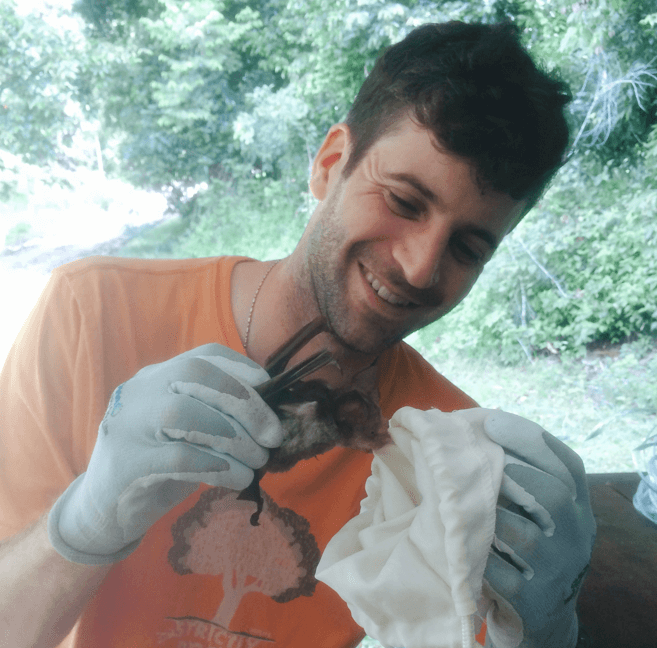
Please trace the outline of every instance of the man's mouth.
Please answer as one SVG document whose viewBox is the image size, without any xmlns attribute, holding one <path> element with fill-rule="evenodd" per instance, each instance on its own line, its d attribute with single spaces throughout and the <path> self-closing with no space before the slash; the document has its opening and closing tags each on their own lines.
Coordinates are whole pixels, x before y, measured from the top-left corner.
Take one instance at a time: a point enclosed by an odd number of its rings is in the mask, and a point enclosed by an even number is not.
<svg viewBox="0 0 657 648">
<path fill-rule="evenodd" d="M 366 270 L 365 277 L 379 297 L 386 302 L 395 306 L 402 307 L 408 307 L 412 308 L 417 307 L 417 305 L 406 299 L 392 292 L 376 278 L 374 276 L 371 272 L 367 271 Z"/>
</svg>

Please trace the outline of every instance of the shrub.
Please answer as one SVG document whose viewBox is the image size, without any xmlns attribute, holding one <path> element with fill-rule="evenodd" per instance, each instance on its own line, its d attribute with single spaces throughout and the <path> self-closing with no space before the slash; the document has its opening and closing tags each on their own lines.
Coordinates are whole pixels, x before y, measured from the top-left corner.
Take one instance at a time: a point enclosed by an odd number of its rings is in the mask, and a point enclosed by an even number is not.
<svg viewBox="0 0 657 648">
<path fill-rule="evenodd" d="M 307 222 L 311 206 L 300 190 L 299 183 L 274 180 L 265 177 L 234 183 L 215 180 L 208 189 L 196 197 L 190 226 L 177 251 L 177 256 L 188 257 L 198 257 L 229 254 L 240 254 L 261 259 L 274 258 L 289 254 L 297 243 Z"/>
</svg>

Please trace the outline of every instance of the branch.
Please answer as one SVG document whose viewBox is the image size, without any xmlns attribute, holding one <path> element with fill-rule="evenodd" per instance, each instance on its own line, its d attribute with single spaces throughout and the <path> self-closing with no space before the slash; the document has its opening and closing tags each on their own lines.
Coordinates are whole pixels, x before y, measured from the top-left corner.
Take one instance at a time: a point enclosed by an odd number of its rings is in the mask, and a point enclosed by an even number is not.
<svg viewBox="0 0 657 648">
<path fill-rule="evenodd" d="M 518 280 L 521 297 L 520 305 L 521 317 L 521 325 L 523 328 L 527 328 L 527 320 L 526 316 L 527 312 L 527 306 L 528 302 L 525 285 L 521 277 L 518 275 Z M 517 266 L 519 266 L 517 259 L 512 248 L 509 244 L 508 239 L 504 239 L 504 243 L 506 246 L 512 259 Z"/>
<path fill-rule="evenodd" d="M 518 342 L 525 354 L 529 361 L 533 364 L 535 360 L 529 351 L 526 346 L 520 338 L 521 337 L 516 337 L 516 341 Z"/>
<path fill-rule="evenodd" d="M 555 285 L 559 292 L 564 298 L 569 299 L 572 297 L 566 293 L 557 280 L 536 258 L 530 250 L 528 249 L 523 240 L 518 237 L 516 237 L 525 252 L 534 263 L 553 284 Z"/>
<path fill-rule="evenodd" d="M 604 56 L 604 67 L 599 74 L 599 78 L 586 114 L 573 143 L 570 151 L 574 151 L 579 141 L 585 136 L 589 136 L 593 145 L 602 137 L 602 144 L 607 140 L 617 123 L 619 118 L 618 89 L 623 85 L 630 85 L 639 108 L 645 112 L 646 110 L 642 101 L 642 94 L 646 89 L 657 85 L 657 70 L 650 67 L 657 57 L 646 63 L 633 64 L 627 72 L 608 82 L 607 79 L 612 76 L 609 70 L 610 64 L 608 57 Z M 587 88 L 591 75 L 595 68 L 595 61 L 592 61 L 587 71 L 585 79 L 577 96 L 580 100 L 585 101 L 590 92 Z M 604 116 L 601 124 L 595 125 L 587 131 L 588 126 L 593 114 L 599 108 Z"/>
</svg>

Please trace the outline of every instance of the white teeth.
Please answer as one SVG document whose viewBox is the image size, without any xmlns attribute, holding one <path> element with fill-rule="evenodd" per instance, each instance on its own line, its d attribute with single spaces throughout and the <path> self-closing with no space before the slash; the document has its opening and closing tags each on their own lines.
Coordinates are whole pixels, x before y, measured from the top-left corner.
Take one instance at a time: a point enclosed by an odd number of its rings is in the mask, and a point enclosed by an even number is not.
<svg viewBox="0 0 657 648">
<path fill-rule="evenodd" d="M 371 284 L 373 288 L 382 299 L 394 305 L 407 306 L 410 302 L 403 300 L 391 292 L 374 277 L 370 271 L 366 275 L 367 280 Z"/>
<path fill-rule="evenodd" d="M 378 290 L 378 294 L 384 299 L 388 301 L 391 301 L 391 297 L 393 297 L 392 293 L 384 286 L 380 286 L 382 287 Z"/>
</svg>

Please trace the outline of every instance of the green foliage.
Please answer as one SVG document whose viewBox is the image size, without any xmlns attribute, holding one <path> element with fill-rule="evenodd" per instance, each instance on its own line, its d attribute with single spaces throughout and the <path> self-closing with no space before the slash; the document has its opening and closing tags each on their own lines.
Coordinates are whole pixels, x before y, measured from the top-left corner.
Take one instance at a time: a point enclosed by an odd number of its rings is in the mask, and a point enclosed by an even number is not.
<svg viewBox="0 0 657 648">
<path fill-rule="evenodd" d="M 307 203 L 301 202 L 299 188 L 296 183 L 286 183 L 266 178 L 243 182 L 239 187 L 215 180 L 206 192 L 198 195 L 196 206 L 195 223 L 181 243 L 179 251 L 183 256 L 198 257 L 226 254 L 240 254 L 257 258 L 277 258 L 289 254 L 297 243 L 306 224 L 308 216 Z"/>
<path fill-rule="evenodd" d="M 592 148 L 603 161 L 611 157 L 618 159 L 631 154 L 638 141 L 643 141 L 655 120 L 655 105 L 657 101 L 657 43 L 654 30 L 649 27 L 650 13 L 657 11 L 657 0 L 582 0 L 574 3 L 570 0 L 553 0 L 537 11 L 536 3 L 531 0 L 521 0 L 516 20 L 523 25 L 530 50 L 550 67 L 559 67 L 576 95 L 571 108 L 577 153 Z"/>
<path fill-rule="evenodd" d="M 233 123 L 234 137 L 239 144 L 242 158 L 253 167 L 275 175 L 281 172 L 293 173 L 302 167 L 305 160 L 309 163 L 312 158 L 310 143 L 318 141 L 319 133 L 314 124 L 308 119 L 310 108 L 306 101 L 298 96 L 297 90 L 292 84 L 275 91 L 272 85 L 258 87 L 246 96 L 247 110 L 240 112 Z"/>
<path fill-rule="evenodd" d="M 19 246 L 26 242 L 29 239 L 32 232 L 32 227 L 30 223 L 24 222 L 19 222 L 10 228 L 5 238 L 5 247 Z"/>
<path fill-rule="evenodd" d="M 199 0 L 183 3 L 166 0 L 151 7 L 150 11 L 131 13 L 124 30 L 96 29 L 92 34 L 94 64 L 86 68 L 85 90 L 88 103 L 97 106 L 103 119 L 105 134 L 118 137 L 120 169 L 125 176 L 140 186 L 152 188 L 182 185 L 189 187 L 227 174 L 225 168 L 239 161 L 240 144 L 235 142 L 233 122 L 247 102 L 248 93 L 263 85 L 277 82 L 275 76 L 260 69 L 258 57 L 251 55 L 249 41 L 251 33 L 260 33 L 263 26 L 257 12 L 238 1 Z M 123 11 L 121 3 L 113 3 L 114 11 Z"/>
<path fill-rule="evenodd" d="M 655 181 L 657 174 L 653 173 L 657 170 L 657 124 L 651 128 L 652 130 L 646 141 L 645 147 L 646 165 L 648 172 L 652 174 L 652 179 Z"/>
<path fill-rule="evenodd" d="M 64 30 L 34 14 L 20 15 L 13 0 L 0 0 L 0 149 L 23 156 L 27 162 L 47 163 L 61 155 L 61 144 L 72 137 L 78 126 L 78 119 L 72 104 L 76 92 L 75 81 L 79 66 L 80 44 L 74 33 Z"/>
<path fill-rule="evenodd" d="M 141 18 L 157 15 L 161 10 L 161 6 L 158 0 L 78 0 L 74 5 L 74 10 L 83 17 L 88 26 L 90 35 L 114 39 L 124 38 L 129 35 L 130 28 Z"/>
<path fill-rule="evenodd" d="M 475 355 L 495 350 L 508 363 L 543 354 L 581 354 L 587 344 L 657 336 L 657 237 L 652 220 L 657 206 L 657 0 L 491 0 L 486 2 L 415 0 L 251 0 L 78 0 L 74 8 L 86 22 L 86 39 L 54 28 L 37 14 L 19 15 L 11 0 L 0 0 L 0 149 L 23 155 L 25 161 L 72 158 L 67 145 L 84 127 L 97 134 L 107 170 L 144 187 L 166 190 L 171 208 L 185 218 L 154 232 L 139 253 L 197 256 L 237 252 L 269 259 L 291 251 L 308 217 L 311 203 L 304 189 L 308 166 L 330 125 L 343 119 L 360 85 L 383 49 L 404 37 L 413 27 L 430 21 L 511 19 L 519 24 L 528 47 L 549 68 L 560 68 L 576 94 L 571 113 L 574 144 L 569 163 L 543 200 L 503 244 L 469 298 L 449 316 L 418 334 L 425 349 L 456 349 Z M 0 156 L 0 190 L 5 198 L 25 191 L 20 162 Z M 92 157 L 77 159 L 91 167 Z"/>
<path fill-rule="evenodd" d="M 337 3 L 320 0 L 301 2 L 294 0 L 274 0 L 261 9 L 261 16 L 267 31 L 251 33 L 249 44 L 261 58 L 260 67 L 281 77 L 298 101 L 303 102 L 303 109 L 313 120 L 305 126 L 304 136 L 292 139 L 287 145 L 300 159 L 318 147 L 324 134 L 333 123 L 342 121 L 367 74 L 384 48 L 399 41 L 412 29 L 420 24 L 461 19 L 492 20 L 494 6 L 505 3 L 494 2 L 483 5 L 461 1 L 434 2 L 425 0 L 406 0 L 399 2 L 384 0 L 343 0 Z M 259 118 L 258 114 L 271 114 L 266 106 L 272 98 L 265 93 L 260 102 L 255 96 L 250 113 L 253 123 L 269 129 Z"/>
<path fill-rule="evenodd" d="M 179 217 L 174 217 L 169 220 L 146 229 L 133 238 L 117 252 L 117 256 L 145 258 L 174 258 L 178 256 L 180 241 L 185 235 L 189 228 L 189 222 Z"/>
<path fill-rule="evenodd" d="M 562 284 L 565 295 L 555 290 L 555 284 L 534 293 L 529 299 L 536 302 L 541 315 L 530 323 L 532 344 L 541 348 L 551 340 L 556 347 L 577 349 L 595 340 L 619 342 L 635 334 L 657 335 L 657 230 L 652 216 L 657 208 L 657 191 L 644 189 L 642 180 L 634 170 L 614 168 L 608 163 L 597 175 L 575 185 L 580 191 L 573 191 L 573 184 L 565 191 L 553 192 L 543 209 L 536 210 L 535 221 L 545 218 L 544 234 L 535 245 L 547 268 L 551 268 Z M 577 213 L 572 212 L 572 204 L 578 204 Z"/>
<path fill-rule="evenodd" d="M 17 156 L 0 149 L 0 197 L 3 213 L 18 210 L 23 210 L 37 195 L 41 200 L 54 187 L 70 187 L 70 173 L 56 164 L 45 166 L 39 166 L 25 162 L 21 156 Z"/>
<path fill-rule="evenodd" d="M 218 92 L 224 85 L 226 90 L 230 90 L 230 76 L 242 71 L 242 62 L 239 51 L 232 46 L 244 38 L 245 33 L 262 27 L 257 14 L 247 7 L 241 10 L 232 22 L 220 11 L 224 7 L 212 0 L 200 0 L 194 3 L 181 3 L 165 0 L 165 9 L 157 19 L 142 18 L 140 22 L 146 33 L 144 55 L 157 54 L 160 67 L 160 76 L 151 82 L 152 98 L 159 109 L 157 125 L 163 130 L 175 133 L 184 133 L 211 123 L 213 117 L 225 117 L 230 111 L 225 97 Z"/>
<path fill-rule="evenodd" d="M 91 54 L 100 69 L 85 85 L 92 102 L 102 105 L 105 129 L 122 134 L 121 151 L 123 172 L 139 185 L 151 187 L 181 183 L 187 186 L 232 174 L 231 164 L 244 163 L 280 177 L 303 171 L 331 124 L 341 120 L 381 49 L 399 40 L 415 26 L 429 21 L 494 18 L 492 7 L 508 3 L 490 3 L 482 7 L 468 2 L 445 2 L 440 5 L 428 1 L 346 0 L 337 4 L 321 0 L 301 3 L 294 0 L 254 1 L 246 5 L 238 0 L 198 0 L 183 3 L 167 0 L 156 2 L 82 0 L 76 7 L 91 24 L 93 43 L 100 55 Z"/>
<path fill-rule="evenodd" d="M 309 194 L 302 194 L 296 182 L 285 182 L 262 175 L 239 183 L 214 180 L 207 189 L 198 193 L 187 204 L 191 209 L 186 219 L 179 219 L 167 222 L 139 237 L 122 249 L 121 254 L 125 256 L 164 257 L 201 257 L 221 255 L 244 255 L 262 259 L 282 257 L 290 253 L 298 241 L 307 222 L 314 200 Z"/>
<path fill-rule="evenodd" d="M 594 148 L 604 161 L 610 152 L 617 158 L 633 153 L 637 141 L 645 141 L 653 124 L 655 97 L 654 35 L 649 27 L 651 12 L 657 11 L 657 0 L 554 1 L 539 5 L 529 0 L 492 0 L 488 2 L 409 0 L 342 0 L 337 3 L 326 0 L 255 0 L 246 4 L 238 0 L 195 0 L 183 3 L 172 0 L 80 0 L 75 8 L 87 19 L 98 55 L 91 55 L 100 72 L 85 86 L 104 116 L 104 131 L 120 136 L 120 167 L 129 179 L 146 187 L 181 185 L 190 187 L 214 177 L 231 178 L 234 164 L 246 164 L 279 178 L 297 175 L 306 167 L 330 125 L 343 119 L 368 70 L 384 48 L 404 37 L 414 26 L 431 21 L 512 19 L 522 25 L 530 49 L 550 67 L 561 66 L 577 92 L 572 115 L 578 151 Z"/>
<path fill-rule="evenodd" d="M 25 177 L 22 173 L 25 166 L 20 158 L 4 151 L 0 151 L 0 199 L 6 203 L 17 197 L 26 193 L 25 183 L 20 180 Z"/>
</svg>

